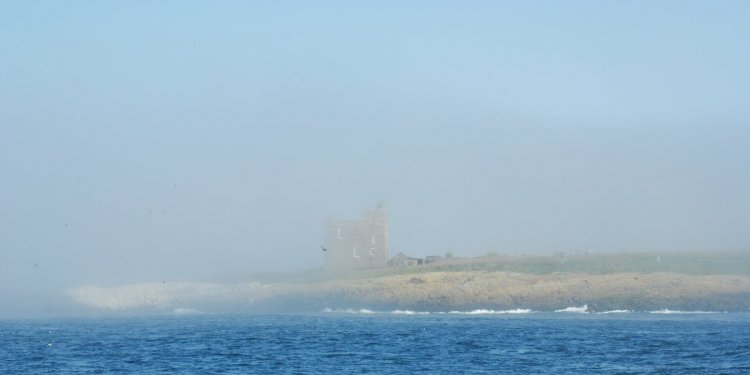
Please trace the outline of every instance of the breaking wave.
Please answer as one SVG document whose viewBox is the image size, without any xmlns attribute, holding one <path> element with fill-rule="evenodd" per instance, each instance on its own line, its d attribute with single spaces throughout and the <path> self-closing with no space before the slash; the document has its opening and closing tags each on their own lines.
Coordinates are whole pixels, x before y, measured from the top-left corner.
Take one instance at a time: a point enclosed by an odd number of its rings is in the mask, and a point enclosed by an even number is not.
<svg viewBox="0 0 750 375">
<path fill-rule="evenodd" d="M 630 313 L 633 311 L 629 310 L 610 310 L 608 311 L 598 312 L 595 314 L 619 314 Z"/>
<path fill-rule="evenodd" d="M 363 308 L 358 309 L 352 308 L 326 308 L 321 311 L 327 313 L 352 314 L 369 314 L 392 315 L 445 315 L 445 314 L 474 316 L 479 315 L 525 314 L 540 313 L 540 311 L 519 308 L 507 310 L 479 309 L 464 311 L 453 310 L 451 311 L 417 311 L 405 309 L 404 310 L 398 309 L 390 311 L 380 311 Z M 665 309 L 653 311 L 648 311 L 644 312 L 625 309 L 619 309 L 595 312 L 589 310 L 587 304 L 579 307 L 574 306 L 553 311 L 557 313 L 586 314 L 606 315 L 611 314 L 628 314 L 639 313 L 662 314 L 717 314 L 722 312 L 714 311 L 686 311 Z"/>
<path fill-rule="evenodd" d="M 404 310 L 382 311 L 376 311 L 364 308 L 358 309 L 351 308 L 337 309 L 326 308 L 321 311 L 327 313 L 352 314 L 395 314 L 408 315 L 425 314 L 429 314 L 429 312 L 418 312 L 410 310 Z"/>
<path fill-rule="evenodd" d="M 563 309 L 557 310 L 555 310 L 555 312 L 562 313 L 588 313 L 588 307 L 586 304 L 580 307 L 568 307 Z"/>
<path fill-rule="evenodd" d="M 665 308 L 661 310 L 650 311 L 649 313 L 654 314 L 714 314 L 719 313 L 721 312 L 711 311 L 688 311 L 674 310 L 670 310 L 666 308 Z"/>
<path fill-rule="evenodd" d="M 506 310 L 502 310 L 480 309 L 469 311 L 451 311 L 448 313 L 453 314 L 476 315 L 503 314 L 524 314 L 533 313 L 534 311 L 527 309 L 522 309 L 518 309 Z"/>
<path fill-rule="evenodd" d="M 375 311 L 367 309 L 354 309 L 350 308 L 344 309 L 337 309 L 325 308 L 322 312 L 329 313 L 336 313 L 357 314 L 373 314 L 376 312 Z"/>
<path fill-rule="evenodd" d="M 485 309 L 480 309 L 468 311 L 431 312 L 425 311 L 402 310 L 382 311 L 375 311 L 367 309 L 355 309 L 351 308 L 341 309 L 336 309 L 326 308 L 321 311 L 327 313 L 365 314 L 383 314 L 406 315 L 418 315 L 441 314 L 477 315 L 504 314 L 526 314 L 536 312 L 529 309 L 495 310 Z"/>
<path fill-rule="evenodd" d="M 394 310 L 390 312 L 393 314 L 413 315 L 426 315 L 431 313 L 424 311 L 423 311 L 401 310 Z"/>
</svg>

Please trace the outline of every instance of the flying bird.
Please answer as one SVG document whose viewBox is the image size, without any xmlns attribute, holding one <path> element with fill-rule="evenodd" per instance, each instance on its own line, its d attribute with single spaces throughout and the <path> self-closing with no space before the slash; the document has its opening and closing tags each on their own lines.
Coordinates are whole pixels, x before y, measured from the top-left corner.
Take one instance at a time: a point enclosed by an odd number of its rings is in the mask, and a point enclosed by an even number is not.
<svg viewBox="0 0 750 375">
<path fill-rule="evenodd" d="M 34 266 L 37 268 L 39 268 L 39 265 L 35 262 L 34 261 Z"/>
<path fill-rule="evenodd" d="M 322 252 L 323 250 L 324 252 L 328 250 L 327 249 L 321 245 Z"/>
</svg>

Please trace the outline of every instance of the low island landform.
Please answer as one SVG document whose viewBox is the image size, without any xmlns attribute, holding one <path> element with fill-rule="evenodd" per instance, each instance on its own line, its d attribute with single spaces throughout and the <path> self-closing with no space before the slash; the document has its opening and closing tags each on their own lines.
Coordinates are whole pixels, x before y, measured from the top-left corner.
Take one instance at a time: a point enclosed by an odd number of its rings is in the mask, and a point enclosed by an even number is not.
<svg viewBox="0 0 750 375">
<path fill-rule="evenodd" d="M 266 303 L 291 309 L 348 308 L 365 308 L 384 311 L 403 310 L 436 312 L 489 310 L 502 311 L 524 310 L 553 311 L 573 306 L 587 306 L 588 311 L 599 312 L 623 310 L 636 311 L 680 310 L 685 311 L 747 311 L 750 307 L 750 260 L 745 253 L 641 253 L 552 255 L 548 256 L 512 256 L 492 255 L 476 258 L 441 258 L 429 264 L 376 270 L 342 272 L 334 274 L 320 274 L 317 279 L 310 275 L 295 282 L 273 284 Z"/>
<path fill-rule="evenodd" d="M 516 255 L 491 255 L 475 258 L 442 257 L 427 264 L 368 269 L 331 271 L 315 270 L 293 274 L 257 276 L 250 280 L 227 283 L 211 283 L 159 282 L 127 285 L 118 287 L 83 287 L 70 290 L 68 294 L 77 302 L 97 310 L 120 312 L 172 312 L 179 313 L 228 311 L 260 313 L 269 312 L 374 311 L 448 312 L 457 311 L 554 311 L 576 306 L 586 306 L 587 312 L 630 311 L 746 311 L 750 308 L 750 259 L 742 252 L 717 253 L 675 253 L 559 254 L 546 256 Z"/>
<path fill-rule="evenodd" d="M 724 252 L 611 252 L 593 253 L 589 250 L 545 255 L 512 255 L 493 253 L 480 257 L 463 258 L 450 254 L 415 258 L 399 253 L 390 257 L 387 214 L 383 205 L 365 212 L 361 220 L 331 221 L 327 226 L 323 251 L 326 267 L 292 274 L 257 276 L 231 283 L 209 283 L 165 282 L 134 284 L 117 287 L 81 287 L 67 291 L 76 303 L 98 310 L 115 311 L 149 311 L 181 313 L 223 311 L 248 312 L 391 311 L 430 312 L 473 311 L 505 312 L 522 311 L 555 311 L 568 309 L 590 312 L 637 311 L 750 311 L 750 258 L 746 251 Z"/>
</svg>

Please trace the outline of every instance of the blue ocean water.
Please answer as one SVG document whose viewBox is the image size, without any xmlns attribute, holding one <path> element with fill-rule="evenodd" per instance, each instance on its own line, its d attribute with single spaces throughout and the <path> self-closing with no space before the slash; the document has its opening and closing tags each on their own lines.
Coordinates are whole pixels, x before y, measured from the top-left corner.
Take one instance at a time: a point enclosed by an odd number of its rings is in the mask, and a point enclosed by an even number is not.
<svg viewBox="0 0 750 375">
<path fill-rule="evenodd" d="M 651 314 L 645 313 L 601 314 L 532 313 L 526 314 L 439 314 L 359 313 L 353 311 L 301 315 L 159 315 L 127 317 L 6 320 L 0 321 L 0 374 L 66 374 L 111 373 L 166 374 L 176 373 L 231 374 L 262 373 L 303 374 L 307 373 L 364 374 L 369 373 L 480 374 L 485 373 L 582 374 L 595 373 L 618 374 L 654 373 L 671 374 L 750 374 L 750 313 L 692 314 Z"/>
</svg>

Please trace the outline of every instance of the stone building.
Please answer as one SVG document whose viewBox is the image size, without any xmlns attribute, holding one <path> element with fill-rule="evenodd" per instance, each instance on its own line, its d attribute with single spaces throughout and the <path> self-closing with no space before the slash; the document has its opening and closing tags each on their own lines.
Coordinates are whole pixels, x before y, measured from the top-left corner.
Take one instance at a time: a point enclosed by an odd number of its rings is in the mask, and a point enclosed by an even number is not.
<svg viewBox="0 0 750 375">
<path fill-rule="evenodd" d="M 410 257 L 402 253 L 399 253 L 389 260 L 386 264 L 390 267 L 405 267 L 416 266 L 426 264 L 425 259 L 419 258 Z"/>
<path fill-rule="evenodd" d="M 325 269 L 350 269 L 386 267 L 389 256 L 388 249 L 388 226 L 387 211 L 384 206 L 380 205 L 373 209 L 366 210 L 361 220 L 336 220 L 329 222 L 326 228 L 325 243 Z"/>
</svg>

